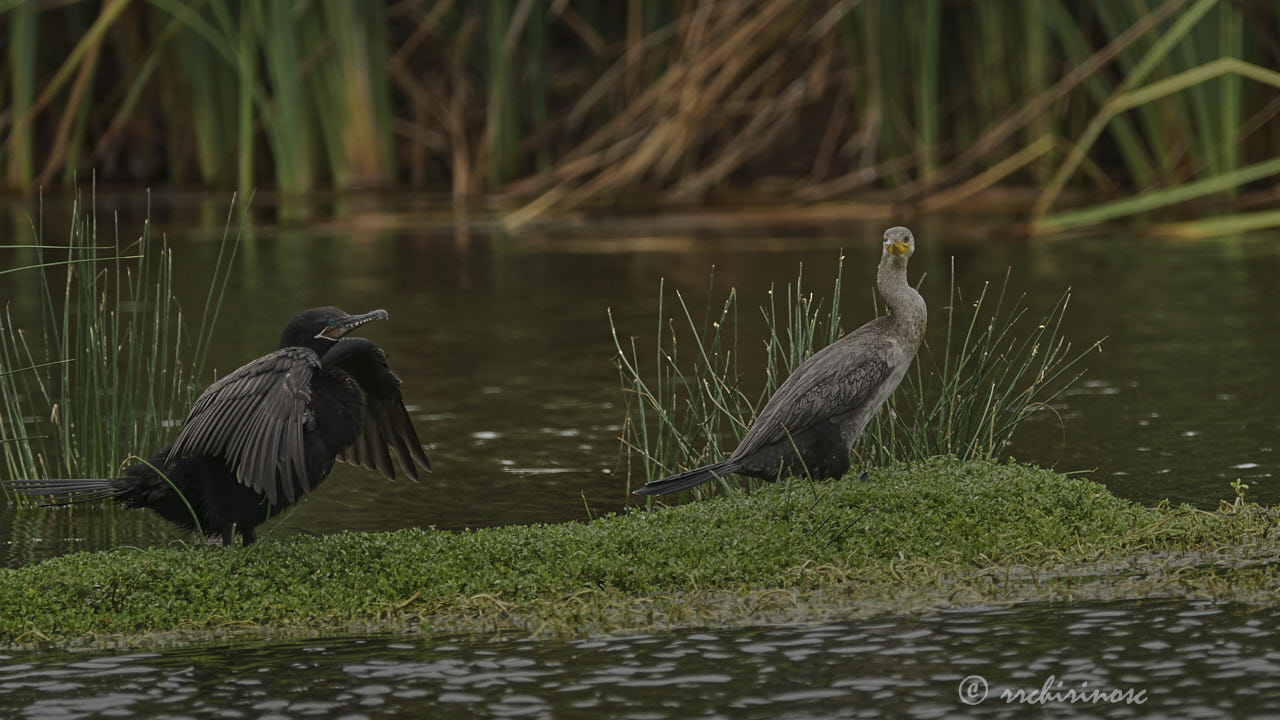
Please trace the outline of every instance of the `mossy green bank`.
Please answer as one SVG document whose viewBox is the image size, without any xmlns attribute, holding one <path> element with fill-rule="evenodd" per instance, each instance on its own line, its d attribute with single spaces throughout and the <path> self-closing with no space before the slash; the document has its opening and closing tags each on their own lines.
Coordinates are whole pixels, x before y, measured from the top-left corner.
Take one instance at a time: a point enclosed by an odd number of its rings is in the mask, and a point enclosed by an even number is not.
<svg viewBox="0 0 1280 720">
<path fill-rule="evenodd" d="M 1194 594 L 1253 599 L 1280 586 L 1267 561 L 1280 554 L 1276 530 L 1280 517 L 1269 509 L 1238 502 L 1209 513 L 1189 507 L 1144 507 L 1115 497 L 1099 484 L 1032 466 L 936 459 L 875 470 L 867 481 L 789 481 L 669 508 L 599 518 L 589 522 L 494 528 L 455 533 L 427 529 L 293 538 L 242 548 L 164 548 L 75 554 L 0 573 L 0 644 L 85 641 L 142 644 L 235 633 L 315 633 L 343 629 L 443 632 L 551 632 L 577 634 L 683 625 L 764 622 L 784 617 L 830 617 L 971 603 Z"/>
</svg>

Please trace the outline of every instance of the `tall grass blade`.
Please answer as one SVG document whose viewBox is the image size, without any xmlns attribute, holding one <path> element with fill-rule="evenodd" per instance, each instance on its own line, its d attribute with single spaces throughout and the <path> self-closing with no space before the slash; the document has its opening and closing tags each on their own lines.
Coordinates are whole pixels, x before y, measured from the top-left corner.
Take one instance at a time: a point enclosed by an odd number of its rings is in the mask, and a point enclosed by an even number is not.
<svg viewBox="0 0 1280 720">
<path fill-rule="evenodd" d="M 24 3 L 9 11 L 9 38 L 8 49 L 9 89 L 8 110 L 12 117 L 25 117 L 30 111 L 33 103 L 36 71 L 36 59 L 38 18 L 36 6 L 31 3 Z M 26 189 L 31 186 L 34 176 L 33 159 L 34 145 L 33 134 L 29 125 L 20 125 L 12 130 L 8 142 L 8 160 L 5 178 L 11 188 Z"/>
<path fill-rule="evenodd" d="M 1280 174 L 1280 157 L 1201 180 L 1184 184 L 1171 188 L 1144 193 L 1137 196 L 1061 213 L 1041 219 L 1035 226 L 1036 231 L 1050 233 L 1097 223 L 1148 211 L 1216 193 L 1226 192 L 1257 180 Z"/>
<path fill-rule="evenodd" d="M 1243 85 L 1241 77 L 1234 75 L 1224 75 L 1220 81 L 1218 108 L 1220 113 L 1221 145 L 1218 150 L 1221 172 L 1231 172 L 1237 169 L 1240 163 L 1239 131 L 1241 126 L 1242 95 Z M 1243 56 L 1244 42 L 1243 15 L 1233 3 L 1225 2 L 1219 5 L 1219 56 L 1239 59 Z M 1234 188 L 1227 192 L 1234 193 Z"/>
<path fill-rule="evenodd" d="M 254 28 L 252 7 L 247 4 L 241 6 L 238 20 L 237 87 L 237 135 L 236 148 L 237 188 L 240 195 L 247 195 L 252 191 L 253 183 L 254 133 L 253 100 L 256 83 L 255 65 L 254 60 L 257 54 L 256 35 Z"/>
<path fill-rule="evenodd" d="M 254 24 L 259 33 L 258 44 L 262 49 L 273 92 L 273 102 L 263 110 L 264 125 L 275 163 L 276 185 L 283 192 L 296 195 L 312 192 L 316 179 L 311 163 L 315 155 L 312 146 L 312 118 L 316 114 L 306 93 L 302 71 L 304 66 L 293 5 L 287 3 L 254 4 L 250 10 L 255 16 Z"/>
<path fill-rule="evenodd" d="M 941 0 L 921 0 L 923 7 L 920 38 L 918 94 L 916 106 L 920 151 L 920 164 L 919 177 L 928 178 L 934 171 L 937 161 L 936 156 L 939 139 L 938 129 L 939 117 L 939 66 L 942 38 L 941 27 L 942 5 Z"/>
</svg>

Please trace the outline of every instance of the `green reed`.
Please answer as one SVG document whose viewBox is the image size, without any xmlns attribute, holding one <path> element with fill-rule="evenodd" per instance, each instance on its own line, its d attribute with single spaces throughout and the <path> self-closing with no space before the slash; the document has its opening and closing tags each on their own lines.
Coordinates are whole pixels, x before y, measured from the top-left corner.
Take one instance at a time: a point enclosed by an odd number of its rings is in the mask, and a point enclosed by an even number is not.
<svg viewBox="0 0 1280 720">
<path fill-rule="evenodd" d="M 9 41 L 8 54 L 9 94 L 5 100 L 12 116 L 20 117 L 29 112 L 34 98 L 36 47 L 36 37 L 38 22 L 34 7 L 29 4 L 24 4 L 11 11 L 8 30 Z M 6 171 L 7 184 L 11 187 L 28 187 L 34 179 L 33 162 L 34 141 L 30 127 L 12 131 Z"/>
<path fill-rule="evenodd" d="M 236 187 L 269 186 L 285 194 L 390 186 L 402 182 L 463 197 L 487 189 L 530 201 L 529 213 L 643 193 L 680 199 L 768 177 L 770 195 L 811 199 L 844 196 L 868 184 L 906 201 L 942 194 L 997 168 L 988 184 L 1045 186 L 1033 218 L 1048 216 L 1065 186 L 1104 192 L 1166 190 L 1218 178 L 1225 196 L 1249 182 L 1233 172 L 1275 156 L 1277 108 L 1267 79 L 1239 70 L 1212 75 L 1116 112 L 1134 93 L 1229 58 L 1256 69 L 1273 67 L 1273 49 L 1252 29 L 1276 25 L 1276 7 L 1217 0 L 1032 0 L 1012 2 L 726 0 L 715 3 L 493 0 L 487 3 L 308 0 L 275 3 L 179 2 L 30 3 L 0 0 L 0 109 L 0 161 L 5 185 L 18 190 L 71 182 L 77 170 L 103 167 L 107 181 L 162 181 Z M 1052 147 L 1023 155 L 1048 139 Z"/>
<path fill-rule="evenodd" d="M 622 437 L 629 486 L 634 471 L 645 481 L 671 473 L 683 463 L 690 468 L 701 460 L 712 461 L 733 446 L 721 447 L 726 438 L 740 437 L 755 412 L 755 400 L 747 396 L 738 385 L 737 307 L 735 290 L 719 306 L 707 305 L 700 324 L 693 316 L 681 293 L 675 293 L 679 320 L 665 317 L 665 287 L 660 281 L 658 320 L 654 353 L 655 372 L 650 380 L 646 380 L 636 339 L 632 336 L 626 344 L 619 336 L 610 311 L 609 318 L 627 404 Z M 681 363 L 682 334 L 691 333 L 689 369 Z M 714 288 L 714 271 L 710 283 Z"/>
<path fill-rule="evenodd" d="M 1024 297 L 1008 298 L 1008 273 L 998 287 L 985 282 L 975 298 L 967 298 L 957 284 L 953 265 L 950 276 L 947 306 L 930 311 L 933 324 L 945 316 L 945 338 L 942 347 L 923 346 L 898 392 L 886 403 L 888 410 L 877 414 L 853 449 L 864 464 L 882 465 L 888 460 L 918 460 L 939 455 L 952 455 L 964 460 L 985 460 L 1001 458 L 1020 424 L 1033 413 L 1053 411 L 1052 404 L 1085 372 L 1079 365 L 1088 352 L 1101 348 L 1101 339 L 1080 351 L 1061 335 L 1061 325 L 1070 301 L 1070 289 L 1063 292 L 1045 315 L 1037 320 L 1029 319 Z"/>
<path fill-rule="evenodd" d="M 839 309 L 844 257 L 839 258 L 829 302 L 805 288 L 803 267 L 782 292 L 771 289 L 761 312 L 765 323 L 763 385 L 758 393 L 744 390 L 739 366 L 738 297 L 734 289 L 719 303 L 710 300 L 698 319 L 678 291 L 673 316 L 667 316 L 665 288 L 660 284 L 657 347 L 645 350 L 634 336 L 624 341 L 610 317 L 626 410 L 620 435 L 629 488 L 689 468 L 718 461 L 732 451 L 764 403 L 799 364 L 842 335 Z M 1080 360 L 1099 343 L 1077 352 L 1060 333 L 1070 294 L 1066 291 L 1043 318 L 1031 323 L 1022 297 L 1014 301 L 1006 296 L 1008 276 L 997 290 L 985 283 L 976 298 L 967 299 L 956 284 L 953 268 L 947 307 L 931 309 L 932 323 L 944 322 L 945 338 L 941 348 L 924 343 L 899 391 L 874 417 L 853 449 L 854 469 L 944 455 L 970 460 L 1001 458 L 1020 424 L 1034 412 L 1052 411 L 1052 403 L 1081 376 Z"/>
<path fill-rule="evenodd" d="M 16 326 L 9 307 L 0 320 L 0 455 L 7 478 L 112 477 L 123 461 L 141 448 L 159 448 L 195 397 L 203 378 L 208 349 L 239 238 L 226 231 L 204 305 L 197 318 L 186 317 L 174 294 L 173 253 L 165 241 L 152 238 L 149 220 L 135 242 L 121 243 L 118 226 L 111 229 L 112 241 L 100 243 L 96 208 L 77 197 L 66 245 L 53 246 L 45 241 L 42 227 L 33 227 L 35 263 L 11 271 L 39 274 L 39 327 L 33 330 Z"/>
</svg>

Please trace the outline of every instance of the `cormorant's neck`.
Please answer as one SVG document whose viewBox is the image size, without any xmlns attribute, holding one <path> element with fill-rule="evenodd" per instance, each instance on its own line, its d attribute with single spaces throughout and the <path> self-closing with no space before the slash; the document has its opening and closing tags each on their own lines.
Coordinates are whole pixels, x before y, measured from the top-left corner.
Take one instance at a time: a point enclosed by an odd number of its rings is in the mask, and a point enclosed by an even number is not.
<svg viewBox="0 0 1280 720">
<path fill-rule="evenodd" d="M 923 334 L 927 318 L 927 310 L 923 299 L 915 289 L 910 286 L 907 276 L 907 258 L 904 256 L 887 254 L 882 255 L 877 274 L 877 286 L 891 313 L 892 321 L 918 340 Z"/>
<path fill-rule="evenodd" d="M 282 337 L 279 345 L 279 349 L 283 349 L 295 347 L 300 348 L 309 349 L 316 353 L 317 357 L 323 357 L 335 345 L 335 341 L 323 338 L 317 338 L 304 334 L 287 334 Z"/>
<path fill-rule="evenodd" d="M 331 348 L 321 356 L 321 365 L 327 367 L 341 364 L 352 358 L 368 354 L 377 351 L 377 347 L 370 339 L 359 337 L 345 337 L 332 344 Z"/>
</svg>

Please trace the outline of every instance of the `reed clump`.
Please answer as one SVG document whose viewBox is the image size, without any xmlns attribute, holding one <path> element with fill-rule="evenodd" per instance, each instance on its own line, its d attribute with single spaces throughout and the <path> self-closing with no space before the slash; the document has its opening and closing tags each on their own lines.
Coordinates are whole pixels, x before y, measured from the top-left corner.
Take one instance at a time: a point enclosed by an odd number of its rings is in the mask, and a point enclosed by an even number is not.
<svg viewBox="0 0 1280 720">
<path fill-rule="evenodd" d="M 114 477 L 122 464 L 142 448 L 159 448 L 182 418 L 204 380 L 204 367 L 239 238 L 229 234 L 231 215 L 203 307 L 195 318 L 184 313 L 175 295 L 171 249 L 164 240 L 152 238 L 148 220 L 135 242 L 122 242 L 117 226 L 110 242 L 99 239 L 96 207 L 76 197 L 66 245 L 48 244 L 40 227 L 32 227 L 34 263 L 2 271 L 36 273 L 39 310 L 36 328 L 19 327 L 7 306 L 0 320 L 0 457 L 6 478 L 79 477 Z"/>
<path fill-rule="evenodd" d="M 955 205 L 998 184 L 1040 188 L 1031 213 L 1037 229 L 1060 230 L 1211 195 L 1229 198 L 1280 173 L 1271 161 L 1280 147 L 1279 52 L 1269 33 L 1279 19 L 1274 4 L 1219 0 L 1113 0 L 944 3 L 940 0 L 649 2 L 544 2 L 540 0 L 244 3 L 219 0 L 197 3 L 108 1 L 101 3 L 0 3 L 0 32 L 9 40 L 0 62 L 0 161 L 7 187 L 21 189 L 71 182 L 76 171 L 98 167 L 104 180 L 274 188 L 285 194 L 400 185 L 452 192 L 458 199 L 495 191 L 523 207 L 509 219 L 518 224 L 550 208 L 613 202 L 645 191 L 651 198 L 686 203 L 745 189 L 776 199 L 811 201 L 867 194 L 932 209 Z M 1066 187 L 1138 196 L 1134 205 L 1107 206 L 1090 215 L 1061 215 L 1059 198 Z M 1274 222 L 1274 215 L 1254 215 L 1250 227 Z"/>
</svg>

